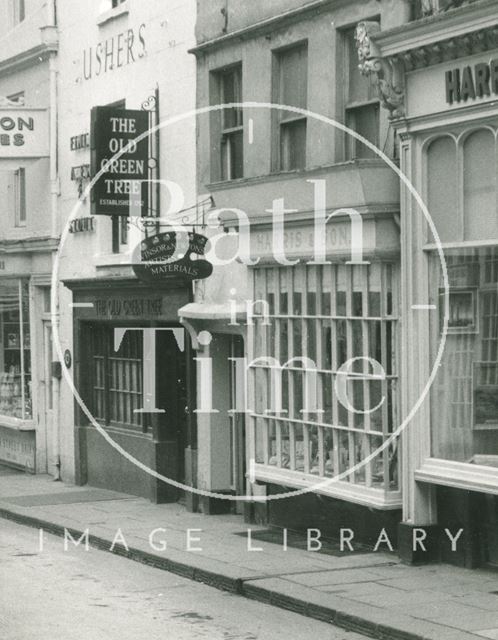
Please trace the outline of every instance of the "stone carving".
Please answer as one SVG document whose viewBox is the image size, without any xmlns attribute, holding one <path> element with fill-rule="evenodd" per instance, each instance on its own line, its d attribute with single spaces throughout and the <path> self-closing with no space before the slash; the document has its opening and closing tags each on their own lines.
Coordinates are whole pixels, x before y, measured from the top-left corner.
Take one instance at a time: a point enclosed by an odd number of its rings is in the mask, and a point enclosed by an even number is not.
<svg viewBox="0 0 498 640">
<path fill-rule="evenodd" d="M 418 0 L 422 17 L 425 17 L 433 15 L 474 2 L 476 0 Z"/>
<path fill-rule="evenodd" d="M 382 105 L 390 111 L 392 117 L 400 117 L 404 115 L 404 102 L 403 75 L 402 70 L 398 70 L 399 62 L 383 59 L 377 55 L 371 39 L 372 34 L 380 32 L 380 23 L 373 21 L 366 21 L 358 24 L 356 31 L 356 40 L 359 62 L 359 69 L 363 76 L 373 76 L 377 87 Z"/>
</svg>

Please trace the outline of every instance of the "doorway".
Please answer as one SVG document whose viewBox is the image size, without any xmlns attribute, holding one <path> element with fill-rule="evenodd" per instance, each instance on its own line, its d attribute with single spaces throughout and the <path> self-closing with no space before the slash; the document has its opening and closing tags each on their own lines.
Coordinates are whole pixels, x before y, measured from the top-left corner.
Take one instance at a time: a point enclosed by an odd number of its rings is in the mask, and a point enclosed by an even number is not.
<svg viewBox="0 0 498 640">
<path fill-rule="evenodd" d="M 245 451 L 246 447 L 245 438 L 245 414 L 241 412 L 229 411 L 230 431 L 230 448 L 231 456 L 230 463 L 231 485 L 231 491 L 236 495 L 245 495 L 246 489 L 246 458 Z M 232 409 L 237 407 L 237 396 L 240 395 L 240 387 L 244 382 L 237 379 L 235 362 L 234 358 L 244 358 L 244 342 L 242 336 L 232 336 L 230 342 L 229 378 L 230 382 L 230 406 Z M 237 501 L 234 505 L 234 509 L 237 514 L 244 514 L 244 503 Z"/>
</svg>

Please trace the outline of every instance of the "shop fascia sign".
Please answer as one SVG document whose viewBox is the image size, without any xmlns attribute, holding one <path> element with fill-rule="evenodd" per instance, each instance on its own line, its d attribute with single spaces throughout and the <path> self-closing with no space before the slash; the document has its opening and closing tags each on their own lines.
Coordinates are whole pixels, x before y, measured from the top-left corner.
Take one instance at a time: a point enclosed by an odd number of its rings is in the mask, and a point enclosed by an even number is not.
<svg viewBox="0 0 498 640">
<path fill-rule="evenodd" d="M 91 177 L 95 178 L 101 174 L 92 189 L 91 206 L 91 215 L 124 216 L 145 217 L 148 212 L 149 159 L 149 135 L 145 136 L 140 142 L 136 142 L 137 138 L 149 130 L 149 113 L 145 111 L 120 109 L 113 107 L 95 107 L 91 113 Z"/>
<path fill-rule="evenodd" d="M 211 263 L 201 258 L 192 258 L 193 255 L 204 256 L 208 239 L 203 235 L 193 232 L 184 232 L 178 233 L 172 229 L 145 239 L 136 247 L 133 253 L 133 270 L 138 279 L 145 282 L 154 282 L 172 279 L 180 279 L 189 281 L 205 279 L 213 273 L 213 267 Z"/>
<path fill-rule="evenodd" d="M 48 113 L 46 109 L 34 109 L 23 107 L 1 106 L 0 100 L 0 159 L 27 158 L 45 157 L 49 155 L 49 130 Z"/>
<path fill-rule="evenodd" d="M 468 65 L 461 68 L 457 68 L 447 71 L 445 75 L 446 91 L 446 102 L 451 105 L 455 103 L 465 102 L 479 98 L 491 97 L 493 95 L 498 95 L 498 58 L 485 62 L 481 62 L 474 65 Z"/>
</svg>

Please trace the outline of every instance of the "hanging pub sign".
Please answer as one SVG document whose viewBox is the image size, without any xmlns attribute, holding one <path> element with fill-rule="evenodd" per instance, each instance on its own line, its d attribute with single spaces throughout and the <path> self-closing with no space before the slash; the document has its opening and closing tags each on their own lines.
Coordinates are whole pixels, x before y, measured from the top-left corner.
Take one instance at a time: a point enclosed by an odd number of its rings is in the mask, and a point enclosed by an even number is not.
<svg viewBox="0 0 498 640">
<path fill-rule="evenodd" d="M 178 234 L 174 231 L 166 231 L 145 239 L 135 248 L 133 255 L 133 270 L 138 279 L 145 282 L 160 281 L 171 279 L 182 279 L 190 281 L 204 279 L 210 276 L 214 270 L 211 263 L 201 258 L 192 258 L 193 255 L 203 256 L 205 251 L 208 240 L 205 236 L 191 232 Z M 176 252 L 183 257 L 169 262 Z"/>
<path fill-rule="evenodd" d="M 139 143 L 134 141 L 149 130 L 149 115 L 146 111 L 128 110 L 111 107 L 94 107 L 91 114 L 91 173 L 93 179 L 102 171 L 101 175 L 94 185 L 92 191 L 92 215 L 146 216 L 148 211 L 149 145 L 149 136 L 145 136 Z"/>
</svg>

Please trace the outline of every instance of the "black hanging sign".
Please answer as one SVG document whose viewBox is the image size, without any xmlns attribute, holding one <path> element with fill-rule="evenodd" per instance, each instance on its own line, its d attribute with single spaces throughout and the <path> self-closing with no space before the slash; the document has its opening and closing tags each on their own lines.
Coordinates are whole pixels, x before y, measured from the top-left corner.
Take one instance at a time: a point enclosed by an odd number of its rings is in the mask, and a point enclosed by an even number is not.
<svg viewBox="0 0 498 640">
<path fill-rule="evenodd" d="M 167 231 L 145 239 L 136 248 L 133 255 L 133 270 L 138 279 L 147 282 L 179 278 L 190 281 L 204 279 L 210 276 L 214 270 L 212 264 L 206 260 L 200 258 L 192 259 L 192 255 L 204 256 L 205 251 L 208 240 L 205 236 L 191 232 L 178 234 L 174 231 Z M 176 251 L 181 258 L 170 262 Z M 180 243 L 177 251 L 177 242 Z"/>
<path fill-rule="evenodd" d="M 140 142 L 136 143 L 136 138 L 149 130 L 149 113 L 137 110 L 126 110 L 113 107 L 94 107 L 91 113 L 91 174 L 94 179 L 103 168 L 105 170 L 92 188 L 92 215 L 111 215 L 144 217 L 148 215 L 149 136 L 145 136 Z M 115 158 L 123 149 L 127 150 Z"/>
</svg>

